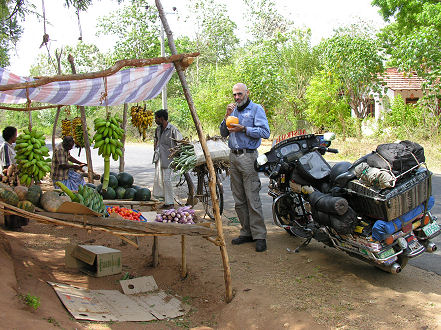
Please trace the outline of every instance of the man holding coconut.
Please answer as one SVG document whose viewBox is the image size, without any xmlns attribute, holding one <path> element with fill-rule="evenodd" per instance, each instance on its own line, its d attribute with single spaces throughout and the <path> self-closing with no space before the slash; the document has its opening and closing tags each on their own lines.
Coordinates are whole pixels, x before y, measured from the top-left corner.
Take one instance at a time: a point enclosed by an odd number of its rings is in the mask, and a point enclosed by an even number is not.
<svg viewBox="0 0 441 330">
<path fill-rule="evenodd" d="M 262 138 L 269 139 L 270 133 L 268 121 L 264 110 L 261 105 L 254 103 L 249 99 L 249 91 L 244 83 L 237 83 L 233 88 L 233 95 L 235 103 L 228 104 L 225 117 L 220 126 L 220 132 L 223 137 L 229 137 L 228 144 L 231 150 L 230 155 L 230 176 L 231 188 L 235 204 L 235 209 L 241 224 L 240 236 L 232 240 L 232 244 L 236 245 L 256 241 L 256 252 L 262 252 L 266 250 L 266 229 L 263 215 L 262 206 L 259 194 L 261 186 L 260 178 L 254 168 L 254 162 L 258 156 L 257 149 L 260 146 Z"/>
</svg>

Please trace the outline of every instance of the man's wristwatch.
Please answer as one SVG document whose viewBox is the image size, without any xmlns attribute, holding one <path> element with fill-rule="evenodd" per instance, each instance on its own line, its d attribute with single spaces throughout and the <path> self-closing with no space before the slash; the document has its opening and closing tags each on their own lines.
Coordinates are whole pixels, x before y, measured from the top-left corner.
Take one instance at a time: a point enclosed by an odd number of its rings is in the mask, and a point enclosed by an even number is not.
<svg viewBox="0 0 441 330">
<path fill-rule="evenodd" d="M 242 130 L 243 133 L 246 133 L 246 127 L 244 126 Z"/>
</svg>

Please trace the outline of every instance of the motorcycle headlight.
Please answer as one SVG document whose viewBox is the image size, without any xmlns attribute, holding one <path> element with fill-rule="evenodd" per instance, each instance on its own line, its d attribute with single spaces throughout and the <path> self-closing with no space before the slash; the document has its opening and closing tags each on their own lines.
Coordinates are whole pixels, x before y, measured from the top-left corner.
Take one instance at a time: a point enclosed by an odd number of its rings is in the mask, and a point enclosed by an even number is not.
<svg viewBox="0 0 441 330">
<path fill-rule="evenodd" d="M 261 166 L 267 163 L 268 161 L 267 156 L 264 154 L 260 155 L 259 155 L 256 160 L 258 165 Z"/>
</svg>

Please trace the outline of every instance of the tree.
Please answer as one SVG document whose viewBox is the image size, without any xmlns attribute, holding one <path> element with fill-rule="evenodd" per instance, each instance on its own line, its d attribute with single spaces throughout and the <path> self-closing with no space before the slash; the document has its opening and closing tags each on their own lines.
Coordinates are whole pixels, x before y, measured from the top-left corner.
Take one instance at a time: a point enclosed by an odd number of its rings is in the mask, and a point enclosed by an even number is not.
<svg viewBox="0 0 441 330">
<path fill-rule="evenodd" d="M 157 57 L 161 55 L 160 48 L 159 32 L 160 27 L 159 17 L 155 7 L 151 6 L 147 6 L 147 1 L 142 0 L 126 6 L 107 16 L 100 18 L 97 25 L 98 30 L 97 35 L 111 35 L 115 36 L 116 40 L 115 46 L 111 55 L 113 61 L 122 59 L 145 58 Z"/>
<path fill-rule="evenodd" d="M 279 13 L 273 0 L 244 0 L 246 7 L 248 7 L 248 21 L 251 25 L 248 25 L 248 30 L 257 42 L 261 40 L 273 39 L 278 33 L 287 33 L 291 28 L 294 22 L 292 22 Z"/>
<path fill-rule="evenodd" d="M 347 135 L 347 121 L 351 115 L 349 106 L 344 97 L 340 94 L 341 88 L 341 82 L 334 76 L 332 72 L 320 71 L 312 78 L 306 92 L 306 99 L 308 104 L 306 112 L 306 117 L 311 123 L 317 127 L 322 127 L 331 130 L 341 131 L 343 136 L 343 140 L 345 140 Z"/>
<path fill-rule="evenodd" d="M 318 46 L 317 50 L 321 55 L 324 70 L 334 72 L 336 77 L 341 83 L 343 94 L 355 115 L 360 120 L 359 133 L 361 136 L 361 119 L 365 118 L 373 93 L 381 93 L 382 87 L 380 75 L 384 70 L 383 63 L 384 59 L 377 39 L 369 33 L 369 30 L 359 29 L 355 25 L 337 30 L 334 36 L 324 41 Z"/>
<path fill-rule="evenodd" d="M 237 46 L 240 41 L 235 34 L 236 25 L 229 17 L 226 5 L 221 3 L 217 3 L 213 0 L 198 0 L 190 2 L 189 8 L 192 15 L 188 18 L 197 23 L 197 28 L 195 41 L 196 50 L 200 52 L 200 62 L 218 65 L 228 62 Z"/>
</svg>

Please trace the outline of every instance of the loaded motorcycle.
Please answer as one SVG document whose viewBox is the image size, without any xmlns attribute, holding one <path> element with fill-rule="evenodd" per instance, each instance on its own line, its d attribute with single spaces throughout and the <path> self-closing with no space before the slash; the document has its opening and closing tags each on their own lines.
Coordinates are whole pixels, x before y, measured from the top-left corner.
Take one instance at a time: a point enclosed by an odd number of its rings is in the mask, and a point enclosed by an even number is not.
<svg viewBox="0 0 441 330">
<path fill-rule="evenodd" d="M 306 134 L 292 137 L 273 145 L 270 151 L 258 156 L 254 168 L 270 177 L 268 194 L 273 198 L 272 210 L 274 224 L 284 228 L 289 234 L 306 239 L 296 250 L 308 244 L 313 239 L 374 265 L 385 271 L 396 274 L 404 268 L 410 258 L 416 257 L 425 252 L 435 252 L 436 246 L 430 239 L 440 234 L 441 230 L 430 210 L 434 204 L 434 199 L 431 195 L 431 173 L 424 164 L 424 151 L 418 144 L 408 141 L 403 145 L 397 143 L 378 146 L 392 147 L 396 159 L 391 160 L 377 152 L 364 156 L 352 164 L 348 162 L 338 162 L 332 168 L 322 156 L 327 152 L 338 153 L 336 149 L 329 148 L 335 135 L 331 132 L 322 135 Z M 384 166 L 375 167 L 379 160 Z"/>
</svg>

